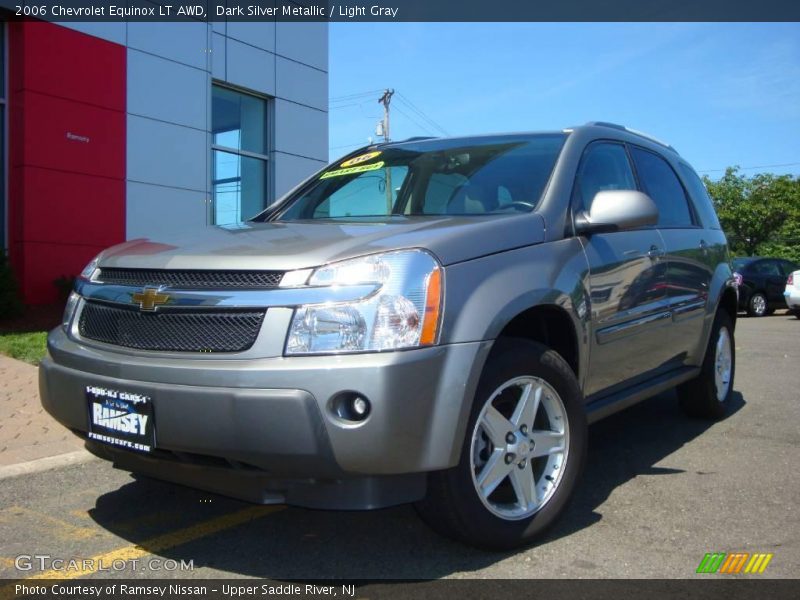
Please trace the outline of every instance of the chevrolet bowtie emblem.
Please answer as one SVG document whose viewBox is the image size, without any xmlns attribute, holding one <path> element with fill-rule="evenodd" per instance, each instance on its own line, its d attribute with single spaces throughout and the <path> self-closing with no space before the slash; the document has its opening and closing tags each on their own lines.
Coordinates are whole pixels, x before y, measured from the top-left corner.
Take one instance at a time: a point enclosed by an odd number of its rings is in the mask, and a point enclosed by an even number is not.
<svg viewBox="0 0 800 600">
<path fill-rule="evenodd" d="M 169 294 L 159 293 L 156 288 L 146 288 L 140 293 L 133 293 L 132 298 L 133 302 L 139 304 L 140 310 L 145 311 L 154 311 L 157 305 L 161 305 L 167 303 L 170 299 Z"/>
</svg>

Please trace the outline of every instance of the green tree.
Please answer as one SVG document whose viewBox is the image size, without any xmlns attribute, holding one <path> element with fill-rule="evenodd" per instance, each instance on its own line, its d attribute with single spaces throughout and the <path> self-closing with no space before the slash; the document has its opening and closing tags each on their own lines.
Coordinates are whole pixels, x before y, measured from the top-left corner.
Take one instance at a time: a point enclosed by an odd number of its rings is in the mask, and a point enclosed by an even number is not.
<svg viewBox="0 0 800 600">
<path fill-rule="evenodd" d="M 704 176 L 704 181 L 713 200 L 722 226 L 727 235 L 733 255 L 764 255 L 782 257 L 800 262 L 800 178 L 786 175 L 760 174 L 749 177 L 742 174 L 737 167 L 729 167 L 722 178 L 715 182 Z"/>
</svg>

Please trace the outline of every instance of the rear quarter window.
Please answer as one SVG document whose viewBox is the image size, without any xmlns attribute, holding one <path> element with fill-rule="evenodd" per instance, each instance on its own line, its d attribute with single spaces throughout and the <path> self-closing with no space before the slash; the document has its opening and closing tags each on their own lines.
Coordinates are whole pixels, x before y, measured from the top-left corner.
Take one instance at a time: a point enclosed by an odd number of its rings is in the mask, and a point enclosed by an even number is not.
<svg viewBox="0 0 800 600">
<path fill-rule="evenodd" d="M 683 162 L 679 162 L 679 170 L 694 206 L 703 226 L 707 228 L 721 230 L 721 226 L 718 219 L 713 203 L 703 182 L 694 170 L 687 164 Z"/>
</svg>

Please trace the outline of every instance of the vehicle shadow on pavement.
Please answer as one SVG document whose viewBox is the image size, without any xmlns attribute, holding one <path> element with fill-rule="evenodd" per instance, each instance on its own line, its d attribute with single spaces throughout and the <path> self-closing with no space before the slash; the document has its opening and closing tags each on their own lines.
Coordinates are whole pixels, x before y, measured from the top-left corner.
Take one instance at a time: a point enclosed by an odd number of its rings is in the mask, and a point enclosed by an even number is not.
<svg viewBox="0 0 800 600">
<path fill-rule="evenodd" d="M 714 425 L 714 421 L 690 418 L 680 409 L 675 391 L 669 391 L 594 424 L 589 430 L 588 458 L 580 488 L 573 501 L 542 543 L 569 535 L 593 524 L 601 519 L 601 514 L 596 511 L 617 487 L 638 476 L 676 475 L 687 472 L 682 469 L 656 466 L 659 462 L 699 436 Z M 745 401 L 741 393 L 734 390 L 730 399 L 731 404 L 727 420 L 745 406 Z"/>
<path fill-rule="evenodd" d="M 213 576 L 251 576 L 283 580 L 330 579 L 434 579 L 457 573 L 478 571 L 514 554 L 483 552 L 448 541 L 429 530 L 408 506 L 369 512 L 343 512 L 282 508 L 229 528 L 209 526 L 247 509 L 252 505 L 141 477 L 129 483 L 100 497 L 89 515 L 103 528 L 159 556 L 180 561 L 193 561 L 195 569 L 206 567 L 220 571 Z M 685 418 L 672 391 L 630 408 L 591 427 L 587 467 L 576 497 L 540 546 L 591 526 L 603 518 L 598 509 L 615 489 L 635 477 L 645 475 L 673 476 L 685 471 L 656 466 L 659 462 L 713 426 L 713 422 Z M 174 546 L 164 539 L 170 532 L 200 530 L 200 535 L 177 535 Z M 732 415 L 746 404 L 741 394 L 734 391 Z M 213 533 L 203 535 L 204 526 Z"/>
</svg>

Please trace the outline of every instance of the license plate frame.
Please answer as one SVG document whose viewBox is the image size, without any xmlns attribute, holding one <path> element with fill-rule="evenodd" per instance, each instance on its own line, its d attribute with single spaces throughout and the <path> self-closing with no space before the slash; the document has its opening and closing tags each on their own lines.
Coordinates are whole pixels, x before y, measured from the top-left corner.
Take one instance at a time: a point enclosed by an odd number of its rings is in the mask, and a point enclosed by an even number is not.
<svg viewBox="0 0 800 600">
<path fill-rule="evenodd" d="M 99 385 L 86 385 L 85 390 L 88 414 L 88 438 L 120 448 L 147 453 L 151 452 L 156 446 L 153 396 Z"/>
</svg>

